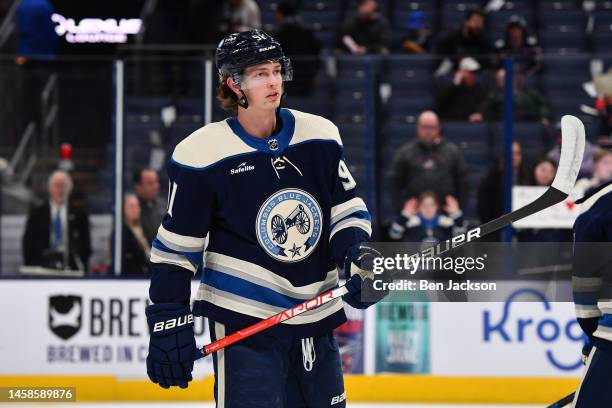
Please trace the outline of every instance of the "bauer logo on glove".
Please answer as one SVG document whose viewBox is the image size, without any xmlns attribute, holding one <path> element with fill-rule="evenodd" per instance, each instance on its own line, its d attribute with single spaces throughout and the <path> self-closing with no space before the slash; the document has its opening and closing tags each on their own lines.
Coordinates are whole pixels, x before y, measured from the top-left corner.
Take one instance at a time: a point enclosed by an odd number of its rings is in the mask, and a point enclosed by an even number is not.
<svg viewBox="0 0 612 408">
<path fill-rule="evenodd" d="M 186 325 L 187 324 L 193 324 L 193 314 L 189 314 L 184 316 L 176 318 L 170 319 L 164 322 L 162 321 L 155 323 L 153 328 L 153 332 L 158 332 Z"/>
</svg>

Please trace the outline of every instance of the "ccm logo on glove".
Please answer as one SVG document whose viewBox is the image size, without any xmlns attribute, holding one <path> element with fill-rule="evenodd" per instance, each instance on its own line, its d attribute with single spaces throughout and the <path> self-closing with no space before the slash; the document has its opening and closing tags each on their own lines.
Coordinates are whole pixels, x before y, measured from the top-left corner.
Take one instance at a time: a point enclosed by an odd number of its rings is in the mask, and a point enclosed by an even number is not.
<svg viewBox="0 0 612 408">
<path fill-rule="evenodd" d="M 158 332 L 174 328 L 174 327 L 178 327 L 193 323 L 193 314 L 183 316 L 176 318 L 170 319 L 164 322 L 164 321 L 159 322 L 155 323 L 153 328 L 153 332 Z"/>
</svg>

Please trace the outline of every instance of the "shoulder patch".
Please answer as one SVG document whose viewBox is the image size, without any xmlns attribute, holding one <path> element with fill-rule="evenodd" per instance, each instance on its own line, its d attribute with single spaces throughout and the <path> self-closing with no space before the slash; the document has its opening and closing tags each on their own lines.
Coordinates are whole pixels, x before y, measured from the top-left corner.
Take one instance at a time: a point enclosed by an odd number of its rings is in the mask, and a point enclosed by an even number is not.
<svg viewBox="0 0 612 408">
<path fill-rule="evenodd" d="M 227 158 L 256 151 L 255 149 L 247 145 L 234 134 L 226 121 L 221 121 L 209 124 L 195 131 L 179 143 L 176 147 L 172 155 L 172 159 L 179 164 L 196 168 L 205 168 Z"/>
<path fill-rule="evenodd" d="M 295 118 L 295 130 L 290 145 L 292 145 L 312 140 L 324 140 L 333 141 L 342 147 L 342 143 L 337 126 L 331 121 L 320 116 L 306 113 L 290 109 Z"/>
</svg>

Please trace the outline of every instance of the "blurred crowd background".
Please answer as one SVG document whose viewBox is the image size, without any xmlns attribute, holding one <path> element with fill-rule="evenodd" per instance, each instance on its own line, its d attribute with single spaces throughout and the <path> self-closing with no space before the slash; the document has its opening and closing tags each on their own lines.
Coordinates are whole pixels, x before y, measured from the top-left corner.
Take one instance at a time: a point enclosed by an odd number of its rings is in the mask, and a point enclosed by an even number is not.
<svg viewBox="0 0 612 408">
<path fill-rule="evenodd" d="M 580 117 L 586 125 L 588 145 L 575 194 L 576 199 L 612 178 L 612 1 L 544 0 L 445 0 L 423 1 L 402 0 L 272 1 L 268 0 L 184 1 L 158 0 L 83 2 L 63 0 L 0 0 L 0 164 L 1 184 L 0 275 L 35 273 L 35 267 L 76 270 L 95 275 L 113 274 L 114 226 L 122 226 L 122 275 L 147 275 L 146 261 L 150 245 L 166 207 L 167 180 L 164 166 L 175 144 L 210 120 L 217 121 L 229 116 L 215 104 L 216 77 L 214 51 L 221 38 L 231 32 L 260 28 L 276 36 L 293 63 L 295 80 L 287 84 L 282 106 L 325 116 L 337 125 L 344 142 L 347 163 L 372 214 L 375 241 L 433 242 L 448 239 L 459 230 L 496 218 L 511 206 L 508 185 L 548 186 L 553 180 L 559 156 L 561 115 L 570 114 Z M 562 242 L 572 239 L 568 228 L 528 228 L 490 239 Z M 114 222 L 115 208 L 122 208 L 122 223 Z M 124 182 L 119 201 L 117 197 L 118 177 Z"/>
</svg>

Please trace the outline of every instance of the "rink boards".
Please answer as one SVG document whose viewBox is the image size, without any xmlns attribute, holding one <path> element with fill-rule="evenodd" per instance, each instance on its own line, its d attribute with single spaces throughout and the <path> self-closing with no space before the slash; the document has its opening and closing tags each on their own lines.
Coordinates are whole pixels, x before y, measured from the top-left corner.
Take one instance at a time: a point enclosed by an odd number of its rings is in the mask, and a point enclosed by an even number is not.
<svg viewBox="0 0 612 408">
<path fill-rule="evenodd" d="M 353 310 L 348 314 L 359 323 L 351 326 L 354 330 L 344 337 L 341 348 L 345 353 L 347 392 L 352 401 L 411 401 L 531 403 L 552 401 L 576 387 L 581 371 L 579 356 L 581 337 L 571 304 L 548 302 L 543 294 L 533 302 L 465 303 L 385 303 L 369 309 L 365 315 Z M 193 373 L 196 379 L 187 390 L 163 390 L 147 381 L 145 366 L 148 338 L 144 309 L 148 301 L 148 280 L 46 280 L 4 280 L 0 286 L 1 314 L 4 335 L 0 351 L 0 386 L 17 385 L 22 386 L 58 384 L 77 386 L 78 400 L 163 400 L 177 398 L 189 400 L 212 400 L 212 359 L 199 360 Z M 207 342 L 209 337 L 201 321 L 196 327 L 198 345 Z"/>
</svg>

